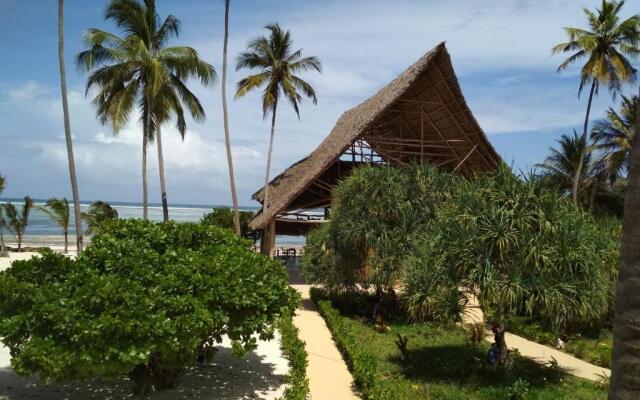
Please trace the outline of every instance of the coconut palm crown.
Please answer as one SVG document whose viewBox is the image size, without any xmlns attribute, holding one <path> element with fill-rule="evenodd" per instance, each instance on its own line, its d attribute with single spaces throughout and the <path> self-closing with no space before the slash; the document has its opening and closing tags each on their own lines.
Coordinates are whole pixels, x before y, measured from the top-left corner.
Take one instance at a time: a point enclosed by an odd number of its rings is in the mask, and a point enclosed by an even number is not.
<svg viewBox="0 0 640 400">
<path fill-rule="evenodd" d="M 116 134 L 124 127 L 135 109 L 139 110 L 139 119 L 143 128 L 143 200 L 145 218 L 147 214 L 146 183 L 146 146 L 149 140 L 153 140 L 161 124 L 175 116 L 177 129 L 183 137 L 186 131 L 185 108 L 197 123 L 205 118 L 205 112 L 199 100 L 188 88 L 185 81 L 190 78 L 198 78 L 203 85 L 214 83 L 216 76 L 213 66 L 203 61 L 193 48 L 181 46 L 167 46 L 168 40 L 179 35 L 181 24 L 175 16 L 169 15 L 162 22 L 156 10 L 155 0 L 113 0 L 108 3 L 104 19 L 113 21 L 123 33 L 122 37 L 97 29 L 88 29 L 84 35 L 88 49 L 76 55 L 76 63 L 81 70 L 91 71 L 86 87 L 87 93 L 96 87 L 97 93 L 93 100 L 100 122 L 111 125 Z"/>
<path fill-rule="evenodd" d="M 602 152 L 603 161 L 612 179 L 628 173 L 631 144 L 634 134 L 636 118 L 636 110 L 638 106 L 639 100 L 637 96 L 627 97 L 623 95 L 619 112 L 612 108 L 608 109 L 606 119 L 596 122 L 591 132 L 591 137 L 594 143 L 594 149 Z"/>
<path fill-rule="evenodd" d="M 263 118 L 267 118 L 270 113 L 272 117 L 265 182 L 263 205 L 265 211 L 268 207 L 268 192 L 269 176 L 277 107 L 280 100 L 283 95 L 294 109 L 295 113 L 299 118 L 299 105 L 304 95 L 312 100 L 315 105 L 317 101 L 316 92 L 311 85 L 295 74 L 300 72 L 309 71 L 321 72 L 322 68 L 319 59 L 315 57 L 302 57 L 302 49 L 294 50 L 290 32 L 284 30 L 277 24 L 270 24 L 264 28 L 269 31 L 269 36 L 259 36 L 248 43 L 248 50 L 239 54 L 237 61 L 236 71 L 244 68 L 260 71 L 248 76 L 237 83 L 236 99 L 258 88 L 265 87 L 262 93 L 262 104 Z"/>
<path fill-rule="evenodd" d="M 559 65 L 558 71 L 564 70 L 574 63 L 586 58 L 585 62 L 581 69 L 580 76 L 579 95 L 587 84 L 591 84 L 581 139 L 586 142 L 589 119 L 593 97 L 598 91 L 601 84 L 607 85 L 613 96 L 620 91 L 623 82 L 633 82 L 636 77 L 636 70 L 632 65 L 629 58 L 636 59 L 640 53 L 640 15 L 634 15 L 621 22 L 619 14 L 625 2 L 619 1 L 603 0 L 601 8 L 594 11 L 584 8 L 584 12 L 588 21 L 588 29 L 569 27 L 564 28 L 569 40 L 552 48 L 552 53 L 570 53 L 569 57 Z M 585 154 L 584 149 L 581 154 L 573 181 L 572 194 L 573 199 L 577 204 L 581 171 L 583 167 Z"/>
</svg>

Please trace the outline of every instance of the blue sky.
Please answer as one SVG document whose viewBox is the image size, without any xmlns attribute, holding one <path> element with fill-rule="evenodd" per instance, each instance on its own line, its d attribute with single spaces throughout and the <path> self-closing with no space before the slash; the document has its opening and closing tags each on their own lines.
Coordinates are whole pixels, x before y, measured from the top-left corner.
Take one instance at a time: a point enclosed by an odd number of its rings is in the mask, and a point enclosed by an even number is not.
<svg viewBox="0 0 640 400">
<path fill-rule="evenodd" d="M 467 102 L 503 159 L 524 170 L 541 161 L 559 136 L 581 126 L 586 100 L 577 96 L 577 68 L 559 74 L 554 71 L 563 57 L 550 55 L 550 47 L 565 39 L 562 26 L 584 26 L 581 6 L 596 7 L 598 0 L 490 0 L 430 1 L 405 0 L 383 1 L 270 1 L 232 0 L 229 53 L 233 58 L 268 22 L 277 22 L 291 31 L 297 47 L 302 47 L 304 55 L 316 55 L 323 61 L 324 73 L 305 75 L 318 91 L 319 104 L 303 103 L 300 121 L 288 107 L 279 112 L 272 172 L 273 176 L 314 149 L 328 133 L 341 113 L 366 99 L 438 43 L 445 40 Z M 56 18 L 57 2 L 40 0 L 0 0 L 0 53 L 4 55 L 0 67 L 0 171 L 9 181 L 4 197 L 32 197 L 70 196 L 58 80 Z M 73 56 L 83 48 L 82 31 L 90 27 L 116 30 L 101 18 L 107 1 L 65 0 L 65 37 L 71 119 L 82 199 L 91 200 L 140 201 L 140 129 L 134 121 L 117 137 L 96 121 L 90 100 L 83 95 L 86 76 L 73 68 Z M 230 204 L 223 137 L 219 84 L 205 89 L 193 82 L 192 88 L 200 97 L 209 116 L 204 124 L 189 123 L 189 131 L 183 143 L 173 127 L 163 128 L 169 203 Z M 230 104 L 230 123 L 241 205 L 252 205 L 250 194 L 262 184 L 269 125 L 262 119 L 258 96 L 249 96 Z M 221 73 L 223 0 L 157 0 L 160 15 L 174 14 L 184 23 L 180 38 L 172 43 L 192 46 Z M 159 200 L 156 152 L 150 151 L 150 200 Z M 604 89 L 593 105 L 593 118 L 602 118 L 607 107 L 615 103 Z M 638 12 L 637 1 L 628 1 L 623 16 Z M 244 75 L 233 71 L 229 76 L 230 87 Z"/>
</svg>

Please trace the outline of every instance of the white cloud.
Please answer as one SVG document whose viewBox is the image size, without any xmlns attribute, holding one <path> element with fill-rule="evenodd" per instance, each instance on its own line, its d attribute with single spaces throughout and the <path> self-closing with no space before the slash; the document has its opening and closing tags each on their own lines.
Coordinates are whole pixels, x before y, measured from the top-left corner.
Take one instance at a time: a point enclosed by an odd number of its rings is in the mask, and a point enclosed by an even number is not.
<svg viewBox="0 0 640 400">
<path fill-rule="evenodd" d="M 24 102 L 32 100 L 37 98 L 49 92 L 49 90 L 35 81 L 29 81 L 21 85 L 8 89 L 7 92 L 9 99 L 16 102 Z"/>
</svg>

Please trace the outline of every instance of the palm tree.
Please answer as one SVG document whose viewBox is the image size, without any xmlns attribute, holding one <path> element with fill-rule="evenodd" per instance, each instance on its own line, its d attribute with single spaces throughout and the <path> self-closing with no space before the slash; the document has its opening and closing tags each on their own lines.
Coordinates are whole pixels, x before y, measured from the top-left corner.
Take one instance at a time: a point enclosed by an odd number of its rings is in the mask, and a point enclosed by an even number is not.
<svg viewBox="0 0 640 400">
<path fill-rule="evenodd" d="M 7 250 L 5 246 L 3 232 L 5 221 L 3 215 L 2 209 L 0 206 L 0 257 L 8 257 L 8 254 Z M 0 175 L 0 195 L 4 191 L 6 180 L 4 176 Z"/>
<path fill-rule="evenodd" d="M 64 253 L 68 253 L 68 234 L 70 218 L 69 201 L 65 198 L 50 198 L 43 207 L 37 207 L 42 211 L 57 225 L 63 229 L 64 239 Z"/>
<path fill-rule="evenodd" d="M 636 119 L 635 112 L 639 102 L 639 98 L 635 96 L 630 97 L 622 96 L 621 107 L 619 113 L 611 107 L 607 112 L 607 119 L 596 122 L 591 132 L 591 137 L 594 144 L 594 150 L 602 151 L 602 159 L 612 180 L 621 175 L 628 173 L 631 144 L 634 132 Z"/>
<path fill-rule="evenodd" d="M 14 204 L 10 202 L 3 204 L 5 213 L 8 219 L 7 228 L 15 235 L 18 246 L 18 252 L 20 252 L 22 248 L 22 241 L 28 222 L 30 212 L 33 205 L 32 199 L 27 195 L 24 199 L 24 203 L 20 212 L 18 212 Z"/>
<path fill-rule="evenodd" d="M 290 102 L 299 119 L 299 104 L 302 100 L 301 92 L 306 96 L 312 99 L 313 103 L 317 104 L 316 92 L 311 85 L 294 74 L 299 72 L 314 70 L 321 73 L 321 63 L 317 57 L 301 57 L 302 49 L 292 51 L 293 42 L 289 31 L 283 31 L 278 24 L 270 24 L 265 27 L 269 32 L 269 36 L 260 36 L 252 40 L 248 45 L 248 50 L 238 55 L 236 70 L 244 68 L 261 71 L 240 80 L 237 84 L 236 98 L 242 97 L 253 90 L 266 85 L 262 97 L 263 119 L 271 113 L 271 130 L 268 150 L 263 203 L 263 213 L 268 210 L 268 186 L 275 130 L 276 115 L 278 103 L 282 95 Z"/>
<path fill-rule="evenodd" d="M 640 104 L 636 104 L 635 134 L 631 144 L 629 163 L 628 185 L 625 198 L 623 226 L 621 242 L 620 268 L 617 284 L 613 340 L 612 371 L 609 389 L 609 399 L 616 400 L 627 400 L 640 398 L 640 374 L 638 374 L 638 365 L 640 365 L 640 346 L 638 346 L 638 321 L 640 317 L 640 249 L 640 196 Z"/>
<path fill-rule="evenodd" d="M 63 15 L 64 9 L 63 4 L 63 0 L 58 0 L 58 52 L 60 73 L 62 101 L 64 121 L 65 137 L 67 149 L 68 163 L 74 208 L 76 235 L 77 252 L 80 253 L 83 249 L 83 237 L 80 216 L 80 203 L 78 185 L 76 173 L 70 124 L 68 101 L 67 96 L 66 77 L 64 55 L 64 42 Z"/>
<path fill-rule="evenodd" d="M 222 87 L 222 95 L 223 117 L 226 149 L 231 191 L 233 208 L 233 220 L 236 234 L 239 235 L 241 234 L 239 213 L 236 186 L 234 173 L 233 162 L 229 131 L 226 89 L 227 63 L 228 32 L 229 22 L 229 0 L 225 0 L 225 14 L 224 37 L 223 54 Z"/>
<path fill-rule="evenodd" d="M 585 143 L 574 129 L 572 136 L 564 133 L 558 141 L 559 148 L 550 148 L 550 154 L 545 158 L 544 162 L 535 165 L 543 171 L 543 175 L 548 178 L 548 182 L 563 192 L 569 194 L 571 193 L 574 177 L 578 168 L 579 161 L 584 148 L 584 164 L 588 166 L 581 171 L 581 180 L 583 184 L 592 176 L 593 168 L 591 146 L 585 146 Z"/>
<path fill-rule="evenodd" d="M 179 46 L 166 47 L 168 40 L 179 35 L 180 21 L 171 14 L 162 21 L 156 11 L 155 0 L 110 0 L 105 13 L 105 19 L 114 21 L 126 36 L 122 37 L 97 29 L 90 29 L 85 33 L 88 50 L 79 53 L 76 59 L 77 65 L 85 71 L 93 71 L 87 82 L 87 92 L 94 87 L 98 87 L 98 93 L 93 100 L 100 121 L 105 124 L 109 123 L 116 134 L 126 125 L 133 110 L 137 107 L 140 113 L 139 119 L 143 127 L 142 150 L 143 218 L 148 219 L 147 169 L 147 142 L 157 139 L 164 220 L 168 220 L 168 206 L 165 183 L 160 126 L 175 115 L 177 128 L 183 138 L 186 132 L 185 107 L 196 122 L 201 122 L 205 117 L 205 112 L 199 100 L 188 88 L 185 81 L 196 77 L 205 86 L 215 81 L 215 70 L 211 65 L 203 61 L 194 48 Z"/>
<path fill-rule="evenodd" d="M 585 85 L 591 84 L 583 128 L 582 139 L 586 144 L 587 133 L 593 96 L 598 93 L 600 84 L 606 84 L 614 96 L 621 88 L 622 82 L 635 80 L 636 72 L 626 55 L 635 59 L 640 52 L 640 31 L 637 27 L 640 23 L 640 15 L 635 15 L 621 22 L 619 13 L 625 1 L 617 1 L 603 0 L 601 8 L 594 12 L 585 8 L 584 12 L 588 18 L 589 30 L 571 27 L 564 28 L 569 38 L 568 42 L 558 44 L 552 49 L 553 53 L 572 53 L 556 70 L 562 71 L 579 60 L 588 57 L 582 68 L 578 95 L 580 95 Z M 577 205 L 581 172 L 584 164 L 585 150 L 580 155 L 572 185 L 572 197 Z"/>
<path fill-rule="evenodd" d="M 82 213 L 82 219 L 86 222 L 87 226 L 86 234 L 94 234 L 98 232 L 99 226 L 103 221 L 111 219 L 118 219 L 118 214 L 117 210 L 113 208 L 110 204 L 102 201 L 94 201 L 87 212 Z"/>
</svg>

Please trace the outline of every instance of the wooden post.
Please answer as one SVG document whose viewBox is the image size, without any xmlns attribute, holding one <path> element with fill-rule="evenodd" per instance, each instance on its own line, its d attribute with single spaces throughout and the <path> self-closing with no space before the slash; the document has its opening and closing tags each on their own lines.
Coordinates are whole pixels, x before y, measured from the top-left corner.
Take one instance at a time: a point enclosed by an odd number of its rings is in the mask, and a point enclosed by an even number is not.
<svg viewBox="0 0 640 400">
<path fill-rule="evenodd" d="M 421 152 L 421 163 L 424 163 L 424 112 L 422 112 L 420 113 L 421 133 L 421 138 L 420 142 Z"/>
<path fill-rule="evenodd" d="M 275 220 L 272 220 L 262 232 L 262 237 L 260 245 L 260 253 L 273 258 L 273 251 L 275 247 Z"/>
</svg>

